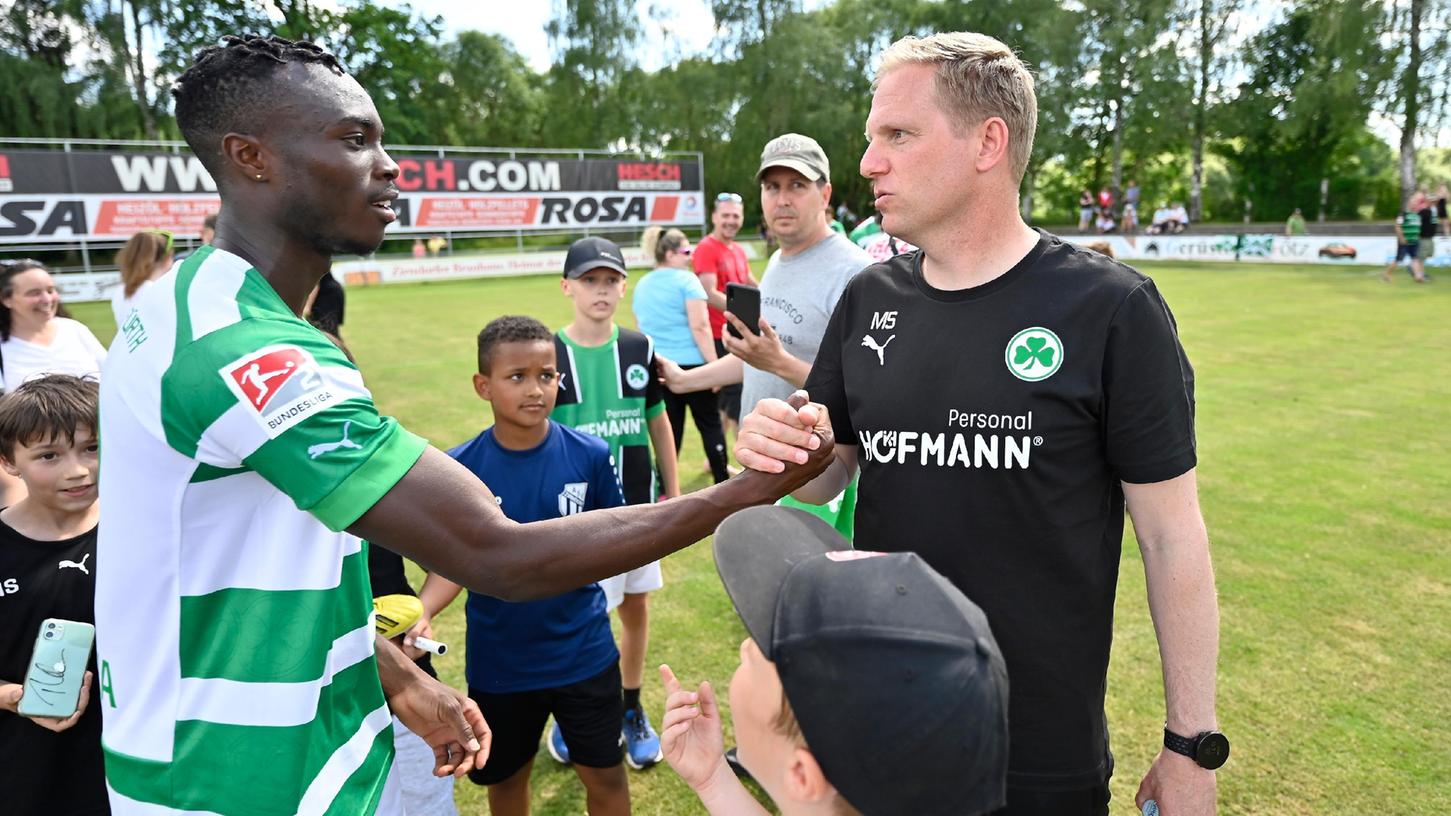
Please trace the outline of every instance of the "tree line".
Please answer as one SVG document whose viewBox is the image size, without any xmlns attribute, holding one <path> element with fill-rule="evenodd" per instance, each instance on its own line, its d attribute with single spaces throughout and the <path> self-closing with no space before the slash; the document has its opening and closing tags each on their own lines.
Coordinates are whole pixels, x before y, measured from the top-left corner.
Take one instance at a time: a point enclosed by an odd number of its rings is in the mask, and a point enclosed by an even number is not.
<svg viewBox="0 0 1451 816">
<path fill-rule="evenodd" d="M 270 33 L 329 46 L 374 98 L 394 144 L 702 151 L 709 191 L 733 190 L 754 199 L 752 179 L 763 143 L 792 130 L 815 136 L 832 158 L 836 195 L 861 213 L 871 195 L 857 171 L 876 55 L 899 36 L 947 30 L 983 31 L 1017 48 L 1036 75 L 1041 120 L 1023 191 L 1025 212 L 1043 224 L 1074 221 L 1079 190 L 1140 184 L 1148 207 L 1173 198 L 1185 202 L 1194 220 L 1281 220 L 1293 209 L 1335 220 L 1390 216 L 1411 187 L 1451 178 L 1447 151 L 1427 148 L 1446 124 L 1451 34 L 1451 0 L 1297 0 L 1279 5 L 1223 0 L 839 0 L 805 11 L 800 0 L 711 0 L 718 33 L 707 50 L 650 71 L 640 65 L 645 46 L 635 0 L 554 0 L 548 32 L 553 64 L 538 73 L 506 39 L 474 30 L 445 36 L 444 19 L 366 0 L 325 7 L 306 0 L 12 0 L 0 26 L 0 136 L 123 139 L 178 138 L 167 89 L 197 51 L 227 33 Z M 1394 145 L 1378 134 L 1372 124 L 1400 136 Z"/>
</svg>

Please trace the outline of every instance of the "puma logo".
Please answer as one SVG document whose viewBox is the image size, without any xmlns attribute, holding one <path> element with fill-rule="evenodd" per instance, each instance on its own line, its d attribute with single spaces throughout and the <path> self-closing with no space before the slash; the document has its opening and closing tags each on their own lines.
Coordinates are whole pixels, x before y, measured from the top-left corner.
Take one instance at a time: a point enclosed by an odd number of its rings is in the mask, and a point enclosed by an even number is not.
<svg viewBox="0 0 1451 816">
<path fill-rule="evenodd" d="M 862 345 L 875 351 L 879 359 L 879 365 L 884 365 L 884 352 L 887 345 L 895 338 L 895 334 L 888 337 L 886 341 L 879 345 L 871 335 L 864 335 Z"/>
<path fill-rule="evenodd" d="M 76 562 L 68 560 L 61 560 L 58 564 L 58 569 L 72 568 L 77 569 L 89 576 L 89 571 L 86 565 L 86 561 L 90 558 L 90 553 L 86 553 L 83 557 L 80 562 Z"/>
<path fill-rule="evenodd" d="M 311 460 L 341 448 L 363 449 L 360 445 L 348 439 L 348 432 L 352 423 L 349 419 L 344 423 L 342 439 L 336 442 L 330 442 L 314 444 L 308 448 L 308 454 Z"/>
</svg>

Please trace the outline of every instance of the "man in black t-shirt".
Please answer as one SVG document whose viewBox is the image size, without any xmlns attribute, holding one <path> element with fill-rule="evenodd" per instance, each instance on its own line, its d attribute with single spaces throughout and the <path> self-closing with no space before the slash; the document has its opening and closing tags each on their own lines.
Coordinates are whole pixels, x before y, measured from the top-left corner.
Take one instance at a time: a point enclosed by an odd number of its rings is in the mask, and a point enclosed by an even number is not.
<svg viewBox="0 0 1451 816">
<path fill-rule="evenodd" d="M 1010 755 L 1006 811 L 1010 814 L 1107 814 L 1111 763 L 1104 702 L 1125 504 L 1135 522 L 1166 679 L 1166 744 L 1139 786 L 1138 805 L 1152 799 L 1175 816 L 1214 812 L 1215 776 L 1228 746 L 1217 730 L 1214 697 L 1218 628 L 1213 577 L 1195 482 L 1193 375 L 1171 313 L 1151 280 L 1136 271 L 1027 227 L 1017 211 L 1018 189 L 1031 152 L 1037 112 L 1032 79 L 1010 48 L 982 34 L 947 34 L 901 40 L 886 51 L 875 89 L 861 173 L 871 179 L 885 230 L 922 248 L 864 270 L 849 284 L 831 319 L 805 388 L 816 403 L 799 410 L 767 400 L 743 420 L 738 455 L 741 464 L 770 472 L 803 457 L 812 424 L 829 422 L 835 434 L 837 463 L 796 497 L 819 502 L 861 469 L 855 543 L 861 550 L 916 551 L 985 611 L 1004 654 L 1010 677 Z"/>
</svg>

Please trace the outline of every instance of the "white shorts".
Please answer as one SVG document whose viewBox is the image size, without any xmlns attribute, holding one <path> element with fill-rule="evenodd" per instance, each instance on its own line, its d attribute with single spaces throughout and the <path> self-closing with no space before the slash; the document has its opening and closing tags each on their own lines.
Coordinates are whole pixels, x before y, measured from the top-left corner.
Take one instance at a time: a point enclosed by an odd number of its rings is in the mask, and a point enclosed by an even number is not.
<svg viewBox="0 0 1451 816">
<path fill-rule="evenodd" d="M 655 561 L 623 574 L 617 575 L 600 582 L 600 586 L 605 591 L 607 602 L 607 612 L 619 606 L 626 594 L 641 594 L 657 590 L 663 587 L 663 578 L 659 561 Z"/>
<path fill-rule="evenodd" d="M 433 776 L 434 756 L 432 748 L 395 717 L 393 723 L 395 742 L 395 756 L 389 783 L 396 784 L 398 797 L 401 801 L 401 810 L 389 810 L 379 809 L 379 813 L 397 813 L 401 816 L 457 816 L 454 801 L 454 780 L 452 776 L 440 778 Z"/>
</svg>

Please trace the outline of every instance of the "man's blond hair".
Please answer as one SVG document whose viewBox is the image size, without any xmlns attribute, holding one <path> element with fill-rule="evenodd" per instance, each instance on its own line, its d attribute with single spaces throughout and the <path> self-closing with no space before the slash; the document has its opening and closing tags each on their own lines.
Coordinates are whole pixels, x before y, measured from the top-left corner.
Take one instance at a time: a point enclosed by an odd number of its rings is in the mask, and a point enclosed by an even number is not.
<svg viewBox="0 0 1451 816">
<path fill-rule="evenodd" d="M 938 105 L 953 123 L 959 136 L 990 117 L 999 117 L 1007 124 L 1011 167 L 1016 182 L 1020 183 L 1029 162 L 1037 124 L 1037 105 L 1033 77 L 1025 65 L 1007 45 L 987 35 L 969 32 L 948 32 L 922 38 L 907 36 L 893 43 L 883 54 L 875 85 L 888 72 L 903 65 L 924 64 L 936 66 L 934 89 Z"/>
</svg>

